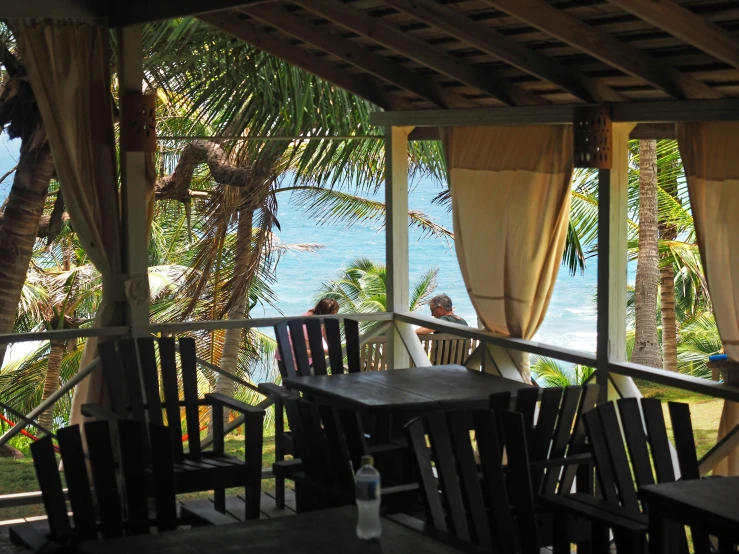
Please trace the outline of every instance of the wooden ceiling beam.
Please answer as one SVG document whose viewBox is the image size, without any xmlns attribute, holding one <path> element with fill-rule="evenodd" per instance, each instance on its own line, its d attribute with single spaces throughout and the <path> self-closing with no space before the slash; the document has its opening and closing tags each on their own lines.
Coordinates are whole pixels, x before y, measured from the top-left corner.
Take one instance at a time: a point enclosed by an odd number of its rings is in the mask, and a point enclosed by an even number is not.
<svg viewBox="0 0 739 554">
<path fill-rule="evenodd" d="M 359 45 L 315 25 L 304 19 L 291 14 L 283 8 L 268 6 L 260 6 L 252 8 L 242 8 L 241 11 L 260 21 L 347 62 L 354 66 L 398 87 L 406 90 L 424 99 L 441 108 L 470 108 L 479 107 L 479 104 L 443 87 L 424 77 L 416 75 L 392 61 L 373 53 Z"/>
<path fill-rule="evenodd" d="M 637 0 L 608 0 L 613 4 L 662 30 L 734 67 L 739 69 L 739 39 L 722 28 L 699 15 L 670 0 L 651 1 Z"/>
<path fill-rule="evenodd" d="M 234 37 L 306 71 L 311 73 L 385 109 L 406 109 L 411 105 L 407 101 L 387 91 L 383 90 L 370 80 L 358 75 L 352 75 L 337 66 L 303 50 L 296 48 L 288 42 L 275 37 L 248 21 L 240 19 L 242 15 L 237 12 L 217 12 L 198 16 L 202 20 Z"/>
<path fill-rule="evenodd" d="M 233 9 L 237 7 L 261 4 L 268 2 L 273 2 L 277 0 L 209 0 L 205 2 L 201 0 L 119 0 L 107 2 L 110 6 L 110 26 L 115 27 L 161 20 L 165 20 L 189 16 L 195 16 L 225 10 Z M 103 4 L 99 0 L 91 0 Z"/>
<path fill-rule="evenodd" d="M 444 31 L 454 37 L 523 71 L 559 87 L 585 102 L 621 101 L 626 98 L 609 87 L 596 84 L 575 70 L 552 59 L 523 44 L 471 19 L 459 11 L 452 9 L 429 0 L 384 0 L 392 7 L 428 25 Z"/>
<path fill-rule="evenodd" d="M 436 49 L 427 43 L 411 36 L 401 30 L 381 22 L 369 15 L 336 0 L 291 0 L 291 2 L 305 9 L 386 47 L 425 66 L 496 98 L 506 105 L 544 105 L 548 102 L 532 92 L 523 89 L 500 78 L 491 70 L 474 67 L 445 52 Z"/>
<path fill-rule="evenodd" d="M 613 67 L 647 82 L 651 85 L 677 99 L 711 99 L 720 98 L 722 94 L 701 81 L 682 73 L 669 65 L 626 43 L 581 21 L 575 17 L 556 8 L 544 0 L 484 0 L 489 4 L 539 30 L 552 36 Z"/>
</svg>

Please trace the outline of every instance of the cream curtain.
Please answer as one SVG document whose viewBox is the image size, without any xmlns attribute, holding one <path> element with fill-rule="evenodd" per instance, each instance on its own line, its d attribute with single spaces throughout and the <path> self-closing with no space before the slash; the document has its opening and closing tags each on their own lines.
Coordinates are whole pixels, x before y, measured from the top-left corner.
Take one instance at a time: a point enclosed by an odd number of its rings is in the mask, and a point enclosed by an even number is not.
<svg viewBox="0 0 739 554">
<path fill-rule="evenodd" d="M 687 178 L 692 212 L 704 271 L 711 297 L 714 313 L 725 351 L 729 358 L 739 362 L 739 272 L 739 158 L 736 145 L 739 141 L 739 123 L 733 122 L 682 123 L 677 126 L 678 143 Z M 739 422 L 739 403 L 725 402 L 717 438 L 721 439 Z M 714 468 L 714 474 L 727 475 L 739 475 L 739 449 L 735 449 L 733 453 Z M 724 376 L 726 380 L 739 385 L 739 376 Z"/>
<path fill-rule="evenodd" d="M 42 21 L 19 26 L 18 40 L 33 89 L 48 135 L 58 177 L 72 224 L 89 258 L 102 275 L 103 295 L 93 326 L 99 327 L 123 323 L 124 278 L 122 271 L 121 228 L 115 158 L 116 154 L 111 95 L 109 30 L 83 23 L 67 23 Z M 70 423 L 81 421 L 80 406 L 88 402 L 104 401 L 101 371 L 96 371 L 76 388 Z M 96 354 L 96 340 L 90 339 L 86 344 L 81 363 L 82 368 L 92 361 Z"/>
<path fill-rule="evenodd" d="M 452 127 L 444 135 L 452 200 L 456 252 L 467 289 L 478 315 L 488 330 L 512 337 L 529 339 L 534 335 L 544 319 L 561 261 L 568 227 L 570 203 L 570 183 L 572 172 L 572 131 L 570 126 L 486 126 L 482 127 Z M 523 380 L 530 383 L 528 354 L 511 350 L 511 356 Z"/>
</svg>

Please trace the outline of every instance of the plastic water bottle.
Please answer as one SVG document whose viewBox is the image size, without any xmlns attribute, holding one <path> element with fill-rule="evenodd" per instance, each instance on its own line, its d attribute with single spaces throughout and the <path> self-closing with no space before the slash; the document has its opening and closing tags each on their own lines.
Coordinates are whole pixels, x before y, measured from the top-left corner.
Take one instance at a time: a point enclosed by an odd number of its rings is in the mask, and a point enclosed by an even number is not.
<svg viewBox="0 0 739 554">
<path fill-rule="evenodd" d="M 364 456 L 361 461 L 361 467 L 356 474 L 356 501 L 358 509 L 358 518 L 356 531 L 359 538 L 364 540 L 379 539 L 382 531 L 379 513 L 381 500 L 380 483 L 380 474 L 373 465 L 374 461 L 371 456 Z"/>
</svg>

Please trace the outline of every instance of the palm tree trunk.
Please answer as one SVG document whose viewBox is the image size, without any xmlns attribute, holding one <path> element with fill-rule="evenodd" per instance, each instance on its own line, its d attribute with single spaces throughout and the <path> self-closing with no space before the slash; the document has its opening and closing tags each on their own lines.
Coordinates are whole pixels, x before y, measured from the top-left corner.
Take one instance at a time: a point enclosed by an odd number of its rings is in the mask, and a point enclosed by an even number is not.
<svg viewBox="0 0 739 554">
<path fill-rule="evenodd" d="M 674 281 L 674 268 L 671 262 L 663 266 L 660 271 L 661 310 L 662 326 L 662 349 L 664 369 L 672 371 L 677 371 L 677 330 L 675 304 Z"/>
<path fill-rule="evenodd" d="M 42 403 L 57 390 L 59 385 L 61 367 L 65 346 L 65 341 L 51 341 L 51 347 L 48 359 L 44 387 L 41 400 Z M 38 421 L 40 425 L 48 430 L 52 430 L 54 408 L 51 407 L 39 416 Z"/>
<path fill-rule="evenodd" d="M 656 150 L 656 140 L 642 140 L 639 147 L 640 154 L 639 201 L 639 248 L 635 288 L 635 344 L 631 361 L 659 369 L 662 365 L 660 349 L 658 341 L 656 316 L 659 279 L 658 223 Z"/>
<path fill-rule="evenodd" d="M 0 297 L 0 334 L 11 333 L 15 322 L 16 312 L 32 255 L 33 247 L 37 237 L 50 182 L 54 169 L 53 159 L 48 145 L 45 141 L 42 145 L 26 150 L 22 147 L 18 166 L 10 192 L 6 203 L 0 228 L 0 289 L 3 293 Z M 7 345 L 1 345 L 0 350 L 0 364 L 4 359 Z"/>
<path fill-rule="evenodd" d="M 239 210 L 236 247 L 234 266 L 234 276 L 244 275 L 251 271 L 253 264 L 251 263 L 252 249 L 253 204 L 249 203 Z M 239 328 L 230 328 L 225 331 L 220 367 L 223 371 L 231 375 L 236 373 L 238 366 L 238 358 L 242 340 L 243 330 Z M 228 319 L 242 319 L 247 316 L 248 294 L 248 286 L 241 298 L 233 299 L 233 304 L 228 314 Z M 233 396 L 234 382 L 226 376 L 219 374 L 216 382 L 215 391 L 228 396 Z M 228 412 L 224 410 L 224 425 L 228 422 L 229 416 Z M 243 198 L 247 195 L 242 192 L 240 196 Z"/>
</svg>

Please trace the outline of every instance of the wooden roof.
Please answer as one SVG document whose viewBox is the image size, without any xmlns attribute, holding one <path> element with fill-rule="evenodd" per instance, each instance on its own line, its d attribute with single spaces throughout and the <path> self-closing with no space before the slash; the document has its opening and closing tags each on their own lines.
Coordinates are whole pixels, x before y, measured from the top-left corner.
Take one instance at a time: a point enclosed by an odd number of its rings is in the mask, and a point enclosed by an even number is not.
<svg viewBox="0 0 739 554">
<path fill-rule="evenodd" d="M 739 2 L 735 0 L 213 0 L 110 0 L 106 14 L 88 0 L 35 0 L 36 5 L 48 4 L 58 18 L 58 11 L 68 5 L 106 19 L 111 26 L 193 14 L 230 34 L 363 97 L 388 110 L 415 110 L 612 102 L 679 100 L 713 100 L 739 96 Z M 0 17 L 11 17 L 28 8 L 19 1 L 16 7 L 0 8 Z"/>
</svg>

